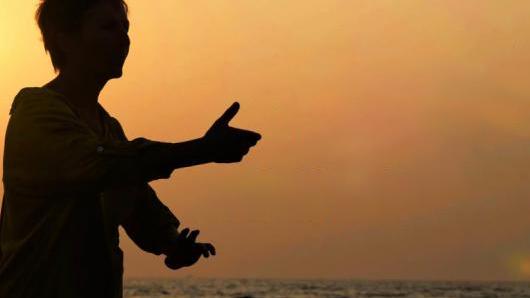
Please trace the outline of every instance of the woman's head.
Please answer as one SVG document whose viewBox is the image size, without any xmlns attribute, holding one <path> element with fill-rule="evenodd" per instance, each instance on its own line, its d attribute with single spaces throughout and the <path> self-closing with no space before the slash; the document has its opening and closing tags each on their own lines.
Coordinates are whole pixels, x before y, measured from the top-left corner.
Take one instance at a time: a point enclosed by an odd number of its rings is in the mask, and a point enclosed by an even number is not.
<svg viewBox="0 0 530 298">
<path fill-rule="evenodd" d="M 45 50 L 50 54 L 53 66 L 56 72 L 62 72 L 66 70 L 81 71 L 94 75 L 100 79 L 109 79 L 121 76 L 123 64 L 128 53 L 130 41 L 128 35 L 127 4 L 122 0 L 41 0 L 36 13 L 36 19 L 42 34 Z"/>
</svg>

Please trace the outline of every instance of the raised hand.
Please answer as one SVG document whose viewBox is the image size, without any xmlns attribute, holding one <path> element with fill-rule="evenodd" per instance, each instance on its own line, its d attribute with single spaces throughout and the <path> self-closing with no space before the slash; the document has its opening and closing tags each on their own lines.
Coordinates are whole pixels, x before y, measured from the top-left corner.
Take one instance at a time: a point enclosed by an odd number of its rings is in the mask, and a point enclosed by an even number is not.
<svg viewBox="0 0 530 298">
<path fill-rule="evenodd" d="M 201 255 L 207 258 L 211 255 L 209 254 L 215 255 L 216 253 L 214 246 L 210 243 L 201 243 L 195 242 L 200 230 L 194 230 L 188 235 L 190 228 L 184 228 L 166 253 L 166 257 L 164 261 L 167 267 L 174 270 L 184 267 L 190 266 L 196 263 L 199 259 Z"/>
<path fill-rule="evenodd" d="M 244 156 L 248 153 L 251 147 L 256 145 L 261 138 L 260 134 L 252 131 L 235 128 L 228 125 L 230 121 L 237 113 L 239 109 L 239 102 L 234 102 L 214 124 L 210 128 L 203 137 L 203 139 L 208 151 L 211 155 L 213 161 L 219 163 L 225 163 L 240 162 Z"/>
</svg>

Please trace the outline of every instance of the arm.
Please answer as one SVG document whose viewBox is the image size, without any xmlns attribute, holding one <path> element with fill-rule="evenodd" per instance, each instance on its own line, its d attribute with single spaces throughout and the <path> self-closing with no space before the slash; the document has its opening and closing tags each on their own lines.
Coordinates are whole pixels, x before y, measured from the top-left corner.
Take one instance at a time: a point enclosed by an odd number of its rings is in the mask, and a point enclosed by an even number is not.
<svg viewBox="0 0 530 298">
<path fill-rule="evenodd" d="M 122 226 L 128 235 L 138 247 L 147 252 L 157 255 L 165 253 L 166 247 L 176 239 L 179 234 L 177 230 L 180 224 L 179 220 L 175 216 L 158 198 L 155 191 L 149 184 L 145 183 L 137 187 L 130 188 L 133 192 L 127 191 L 134 196 L 134 200 L 135 204 L 132 211 L 121 223 Z M 133 198 L 126 198 L 128 200 Z"/>
<path fill-rule="evenodd" d="M 171 143 L 154 141 L 143 138 L 137 138 L 131 141 L 123 140 L 102 140 L 83 124 L 67 106 L 54 98 L 33 98 L 28 96 L 19 101 L 17 108 L 11 115 L 6 133 L 4 152 L 4 180 L 6 187 L 30 194 L 50 194 L 85 192 L 90 191 L 99 192 L 110 187 L 136 185 L 163 178 L 169 178 L 174 169 L 209 162 L 201 138 L 181 143 Z"/>
<path fill-rule="evenodd" d="M 119 189 L 113 189 L 116 195 L 121 196 L 123 200 L 132 204 L 131 209 L 120 222 L 125 231 L 134 243 L 144 251 L 157 255 L 164 253 L 166 248 L 178 235 L 177 228 L 181 225 L 179 221 L 169 208 L 160 201 L 154 189 L 147 183 L 141 183 L 141 184 Z M 117 119 L 111 117 L 111 127 L 121 141 L 127 141 L 128 139 L 121 125 Z M 186 156 L 186 153 L 195 151 L 200 149 L 193 146 L 200 146 L 195 140 L 180 143 L 181 156 Z M 190 166 L 206 162 L 199 157 L 190 156 L 189 158 L 181 158 L 180 166 Z"/>
</svg>

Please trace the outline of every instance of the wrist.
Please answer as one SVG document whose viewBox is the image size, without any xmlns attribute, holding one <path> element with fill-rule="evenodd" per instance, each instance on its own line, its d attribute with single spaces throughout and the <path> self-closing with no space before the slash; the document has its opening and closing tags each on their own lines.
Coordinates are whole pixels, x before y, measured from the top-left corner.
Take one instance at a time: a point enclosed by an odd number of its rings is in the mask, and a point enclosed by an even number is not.
<svg viewBox="0 0 530 298">
<path fill-rule="evenodd" d="M 168 256 L 172 254 L 174 254 L 177 249 L 177 239 L 179 234 L 177 229 L 176 227 L 172 227 L 167 230 L 162 234 L 164 235 L 160 237 L 165 240 L 160 244 L 160 250 L 161 254 Z"/>
<path fill-rule="evenodd" d="M 191 140 L 177 143 L 172 143 L 171 150 L 172 168 L 179 168 L 198 165 L 213 162 L 212 154 L 211 153 L 210 148 L 204 138 L 199 138 Z"/>
<path fill-rule="evenodd" d="M 214 156 L 211 144 L 208 141 L 205 137 L 201 137 L 197 139 L 195 139 L 195 140 L 197 144 L 197 148 L 198 156 L 199 159 L 206 163 L 214 162 Z"/>
</svg>

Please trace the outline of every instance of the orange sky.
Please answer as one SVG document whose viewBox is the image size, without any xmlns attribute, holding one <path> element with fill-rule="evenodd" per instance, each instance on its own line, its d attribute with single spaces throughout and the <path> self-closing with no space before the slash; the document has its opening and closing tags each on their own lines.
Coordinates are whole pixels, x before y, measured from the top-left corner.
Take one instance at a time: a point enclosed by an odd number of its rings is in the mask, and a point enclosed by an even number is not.
<svg viewBox="0 0 530 298">
<path fill-rule="evenodd" d="M 217 277 L 285 277 L 458 279 L 530 279 L 530 34 L 529 3 L 523 1 L 317 0 L 233 0 L 227 1 L 129 0 L 132 47 L 121 79 L 109 82 L 99 101 L 122 123 L 129 138 L 140 137 L 174 142 L 200 137 L 233 101 L 238 100 L 242 107 L 230 125 L 258 131 L 264 137 L 239 164 L 213 164 L 176 170 L 170 179 L 152 182 L 160 197 L 180 219 L 184 227 L 201 230 L 198 241 L 213 242 L 219 255 L 199 261 L 194 267 L 172 272 L 163 265 L 163 258 L 141 252 L 121 230 L 121 245 L 125 253 L 125 277 L 181 277 L 187 275 Z M 50 61 L 45 54 L 33 17 L 37 1 L 0 0 L 0 126 L 3 140 L 10 105 L 19 88 L 42 85 L 54 77 Z"/>
</svg>

